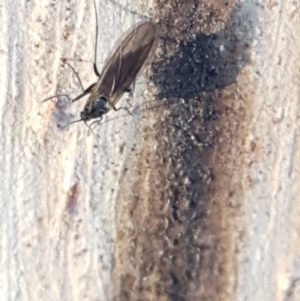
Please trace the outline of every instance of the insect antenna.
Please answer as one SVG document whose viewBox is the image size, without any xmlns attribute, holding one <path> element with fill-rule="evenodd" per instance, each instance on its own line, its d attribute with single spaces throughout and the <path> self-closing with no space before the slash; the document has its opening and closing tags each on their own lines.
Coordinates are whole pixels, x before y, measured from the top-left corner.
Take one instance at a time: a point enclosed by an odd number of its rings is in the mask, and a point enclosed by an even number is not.
<svg viewBox="0 0 300 301">
<path fill-rule="evenodd" d="M 89 126 L 90 131 L 92 126 L 93 125 L 99 123 L 102 121 L 102 117 L 100 120 L 93 121 Z"/>
<path fill-rule="evenodd" d="M 96 76 L 100 78 L 101 76 L 96 64 L 97 60 L 97 56 L 98 40 L 98 30 L 99 32 L 98 20 L 97 7 L 95 1 L 96 0 L 93 0 L 94 7 L 95 13 L 96 24 L 95 37 L 95 44 L 94 59 L 93 68 L 96 75 Z M 84 91 L 84 89 L 82 83 L 78 74 L 72 66 L 65 61 L 67 60 L 66 58 L 62 58 L 62 61 L 68 65 L 70 67 L 77 77 L 83 91 Z"/>
<path fill-rule="evenodd" d="M 86 123 L 83 119 L 80 119 L 73 121 L 62 127 L 62 130 L 66 128 L 70 125 L 74 123 L 81 122 L 79 121 L 84 121 Z"/>
<path fill-rule="evenodd" d="M 108 0 L 108 2 L 110 2 L 116 6 L 120 8 L 127 13 L 131 15 L 138 16 L 140 18 L 144 19 L 148 19 L 149 17 L 149 16 L 141 14 L 136 11 L 131 9 L 126 6 L 121 4 L 114 0 Z"/>
<path fill-rule="evenodd" d="M 88 124 L 85 120 L 84 122 L 85 124 L 88 128 L 89 129 L 88 134 L 89 136 L 89 130 L 93 135 L 100 150 L 100 144 L 98 143 L 96 134 L 94 133 L 91 127 L 91 126 L 94 122 L 90 125 L 88 125 Z"/>
<path fill-rule="evenodd" d="M 95 122 L 94 121 L 90 126 L 85 120 L 81 119 L 80 119 L 73 121 L 69 123 L 63 127 L 61 129 L 63 130 L 72 124 L 82 121 L 84 122 L 84 123 L 88 128 L 88 136 L 90 131 L 93 135 L 99 148 L 100 148 L 100 144 L 98 143 L 96 134 L 94 132 L 91 127 L 92 124 L 97 123 Z M 99 123 L 99 120 L 98 121 Z"/>
<path fill-rule="evenodd" d="M 96 24 L 95 39 L 95 44 L 94 61 L 93 66 L 96 76 L 100 78 L 101 76 L 100 72 L 98 71 L 96 63 L 97 61 L 97 55 L 98 39 L 98 18 L 97 9 L 96 5 L 95 0 L 93 0 L 95 13 Z"/>
<path fill-rule="evenodd" d="M 88 131 L 88 135 L 89 135 L 91 131 L 94 136 L 96 139 L 96 135 L 93 131 L 91 126 L 95 123 L 97 122 L 94 122 L 90 124 L 90 125 L 86 122 L 84 122 L 86 126 L 87 126 L 89 130 Z M 99 120 L 98 122 L 100 122 Z"/>
</svg>

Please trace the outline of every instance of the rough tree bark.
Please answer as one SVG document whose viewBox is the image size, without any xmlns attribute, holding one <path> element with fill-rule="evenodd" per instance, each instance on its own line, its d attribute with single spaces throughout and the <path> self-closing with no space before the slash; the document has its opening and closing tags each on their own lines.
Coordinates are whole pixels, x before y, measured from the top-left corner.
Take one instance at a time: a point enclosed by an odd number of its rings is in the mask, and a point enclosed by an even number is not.
<svg viewBox="0 0 300 301">
<path fill-rule="evenodd" d="M 148 16 L 157 21 L 160 40 L 152 64 L 137 81 L 134 96 L 127 101 L 125 96 L 119 103 L 129 107 L 134 117 L 122 112 L 110 112 L 102 123 L 94 127 L 96 137 L 89 135 L 85 124 L 77 123 L 64 130 L 60 127 L 78 117 L 85 101 L 70 105 L 62 96 L 57 103 L 39 103 L 46 97 L 60 93 L 75 95 L 81 92 L 73 72 L 61 63 L 61 58 L 67 58 L 77 71 L 86 87 L 95 80 L 92 67 L 95 24 L 92 0 L 64 1 L 26 1 L 4 0 L 1 6 L 1 106 L 0 174 L 1 236 L 1 300 L 268 300 L 300 300 L 300 231 L 300 186 L 298 125 L 299 105 L 299 3 L 291 1 L 267 2 L 246 0 L 242 2 L 179 0 L 152 1 L 98 0 L 99 28 L 98 66 L 101 70 L 105 58 L 120 35 L 136 22 Z"/>
</svg>

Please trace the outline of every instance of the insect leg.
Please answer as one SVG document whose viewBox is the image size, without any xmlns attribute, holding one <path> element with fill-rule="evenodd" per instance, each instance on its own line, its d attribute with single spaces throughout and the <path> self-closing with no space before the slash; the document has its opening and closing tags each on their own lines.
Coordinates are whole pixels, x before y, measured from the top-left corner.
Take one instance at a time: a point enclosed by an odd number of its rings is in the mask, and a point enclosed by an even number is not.
<svg viewBox="0 0 300 301">
<path fill-rule="evenodd" d="M 77 78 L 82 90 L 83 92 L 84 90 L 84 89 L 80 78 L 78 73 L 69 63 L 64 60 L 62 61 L 69 66 Z"/>
<path fill-rule="evenodd" d="M 133 87 L 129 87 L 131 88 L 127 88 L 125 91 L 125 93 L 129 93 L 130 97 L 133 97 L 134 89 Z"/>
<path fill-rule="evenodd" d="M 78 80 L 80 85 L 83 92 L 83 93 L 79 95 L 79 96 L 72 100 L 67 94 L 65 94 L 55 95 L 47 98 L 42 101 L 43 102 L 47 101 L 54 98 L 63 97 L 67 97 L 70 102 L 74 102 L 74 101 L 78 100 L 84 96 L 90 93 L 94 85 L 95 84 L 93 84 L 85 90 L 83 87 L 81 80 L 79 76 L 78 72 L 76 72 L 74 68 L 68 63 L 64 60 L 66 59 L 62 59 L 63 61 L 63 63 L 67 64 L 69 66 L 76 76 Z"/>
<path fill-rule="evenodd" d="M 136 80 L 134 80 L 132 86 L 128 88 L 125 92 L 130 93 L 130 97 L 131 95 L 132 97 L 135 90 L 135 86 Z"/>
<path fill-rule="evenodd" d="M 73 102 L 74 102 L 80 99 L 86 95 L 90 93 L 91 93 L 91 92 L 96 84 L 95 82 L 94 84 L 90 85 L 87 89 L 83 91 L 84 92 L 72 100 L 70 101 Z"/>
<path fill-rule="evenodd" d="M 120 109 L 126 110 L 129 115 L 133 116 L 129 110 L 127 109 L 129 108 L 123 107 L 116 108 L 115 106 L 112 106 L 113 110 L 117 111 L 122 110 Z"/>
<path fill-rule="evenodd" d="M 54 98 L 63 97 L 67 97 L 69 101 L 72 101 L 68 95 L 66 94 L 61 94 L 59 95 L 55 95 L 47 98 L 41 101 L 42 102 L 44 102 Z"/>
<path fill-rule="evenodd" d="M 64 97 L 62 96 L 67 97 L 70 102 L 74 102 L 80 99 L 91 92 L 94 87 L 96 83 L 95 83 L 91 85 L 85 90 L 83 88 L 83 93 L 82 93 L 78 96 L 76 98 L 72 99 L 66 94 L 55 95 L 47 98 L 41 101 L 42 102 L 44 102 L 54 98 L 62 97 Z"/>
</svg>

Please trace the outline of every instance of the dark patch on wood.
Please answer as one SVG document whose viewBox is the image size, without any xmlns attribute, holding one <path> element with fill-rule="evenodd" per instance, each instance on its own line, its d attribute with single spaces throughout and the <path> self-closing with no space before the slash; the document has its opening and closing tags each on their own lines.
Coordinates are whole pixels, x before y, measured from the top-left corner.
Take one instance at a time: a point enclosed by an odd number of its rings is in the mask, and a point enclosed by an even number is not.
<svg viewBox="0 0 300 301">
<path fill-rule="evenodd" d="M 68 192 L 66 205 L 66 209 L 70 214 L 74 214 L 76 210 L 76 208 L 79 192 L 80 192 L 79 187 L 79 182 L 76 182 L 69 190 Z"/>
<path fill-rule="evenodd" d="M 224 187 L 229 187 L 231 170 L 227 168 L 221 155 L 225 144 L 230 151 L 232 140 L 227 135 L 235 135 L 238 127 L 236 121 L 232 118 L 234 125 L 221 123 L 232 114 L 231 105 L 234 100 L 236 79 L 242 67 L 249 62 L 249 47 L 253 33 L 254 12 L 248 11 L 247 3 L 236 5 L 223 1 L 211 1 L 203 3 L 195 0 L 182 1 L 166 0 L 157 2 L 160 32 L 160 55 L 152 66 L 152 79 L 158 89 L 157 108 L 149 113 L 156 121 L 143 132 L 144 143 L 138 157 L 138 176 L 134 178 L 130 169 L 124 177 L 118 204 L 126 201 L 126 208 L 119 209 L 119 220 L 124 220 L 124 225 L 120 224 L 122 235 L 118 235 L 119 251 L 116 265 L 120 270 L 118 275 L 130 275 L 135 280 L 129 285 L 121 276 L 116 299 L 126 294 L 127 300 L 227 300 L 234 285 L 227 262 L 234 249 L 226 216 L 229 205 L 229 199 L 235 192 L 231 189 L 228 195 L 222 194 Z M 244 113 L 242 107 L 235 118 L 239 121 Z M 132 222 L 132 228 L 127 227 L 127 218 Z M 233 132 L 227 133 L 229 127 Z"/>
</svg>

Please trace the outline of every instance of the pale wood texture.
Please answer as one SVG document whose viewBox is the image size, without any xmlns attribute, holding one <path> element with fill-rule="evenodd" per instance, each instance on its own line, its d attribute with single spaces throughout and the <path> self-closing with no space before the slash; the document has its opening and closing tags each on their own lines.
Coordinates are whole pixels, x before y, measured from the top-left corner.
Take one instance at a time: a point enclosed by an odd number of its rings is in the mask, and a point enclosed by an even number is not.
<svg viewBox="0 0 300 301">
<path fill-rule="evenodd" d="M 1 56 L 0 102 L 1 106 L 0 175 L 1 240 L 0 299 L 5 301 L 134 300 L 300 300 L 300 184 L 299 130 L 300 28 L 299 5 L 298 1 L 263 2 L 245 1 L 238 4 L 221 1 L 200 2 L 196 1 L 151 1 L 97 1 L 99 17 L 98 65 L 100 70 L 107 55 L 120 35 L 137 22 L 149 16 L 160 22 L 160 37 L 168 37 L 165 49 L 161 39 L 154 57 L 155 70 L 148 69 L 137 81 L 133 98 L 126 102 L 126 96 L 119 102 L 133 111 L 133 118 L 124 112 L 111 112 L 94 130 L 97 138 L 89 134 L 83 123 L 77 123 L 62 131 L 59 126 L 79 117 L 85 100 L 69 105 L 62 97 L 58 103 L 39 101 L 57 93 L 80 93 L 80 87 L 72 71 L 61 63 L 61 58 L 67 58 L 79 73 L 85 87 L 96 80 L 92 69 L 95 26 L 93 3 L 89 0 L 67 1 L 19 1 L 3 0 L 1 7 Z M 196 93 L 178 97 L 189 73 L 180 76 L 185 68 L 198 61 L 194 52 L 182 51 L 183 55 L 172 62 L 172 56 L 190 42 L 200 48 L 194 41 L 199 37 L 206 39 L 199 31 L 218 43 L 219 55 L 234 57 L 234 67 L 225 74 L 210 74 L 217 82 L 206 81 L 203 89 L 195 90 L 202 96 L 196 101 Z M 215 119 L 210 115 L 203 121 L 204 101 L 213 103 Z M 145 110 L 146 104 L 159 104 L 157 109 Z M 161 62 L 162 56 L 167 67 L 164 74 Z M 184 60 L 179 70 L 175 68 L 176 62 Z M 173 79 L 180 79 L 175 85 Z M 231 81 L 230 75 L 236 71 Z"/>
</svg>

